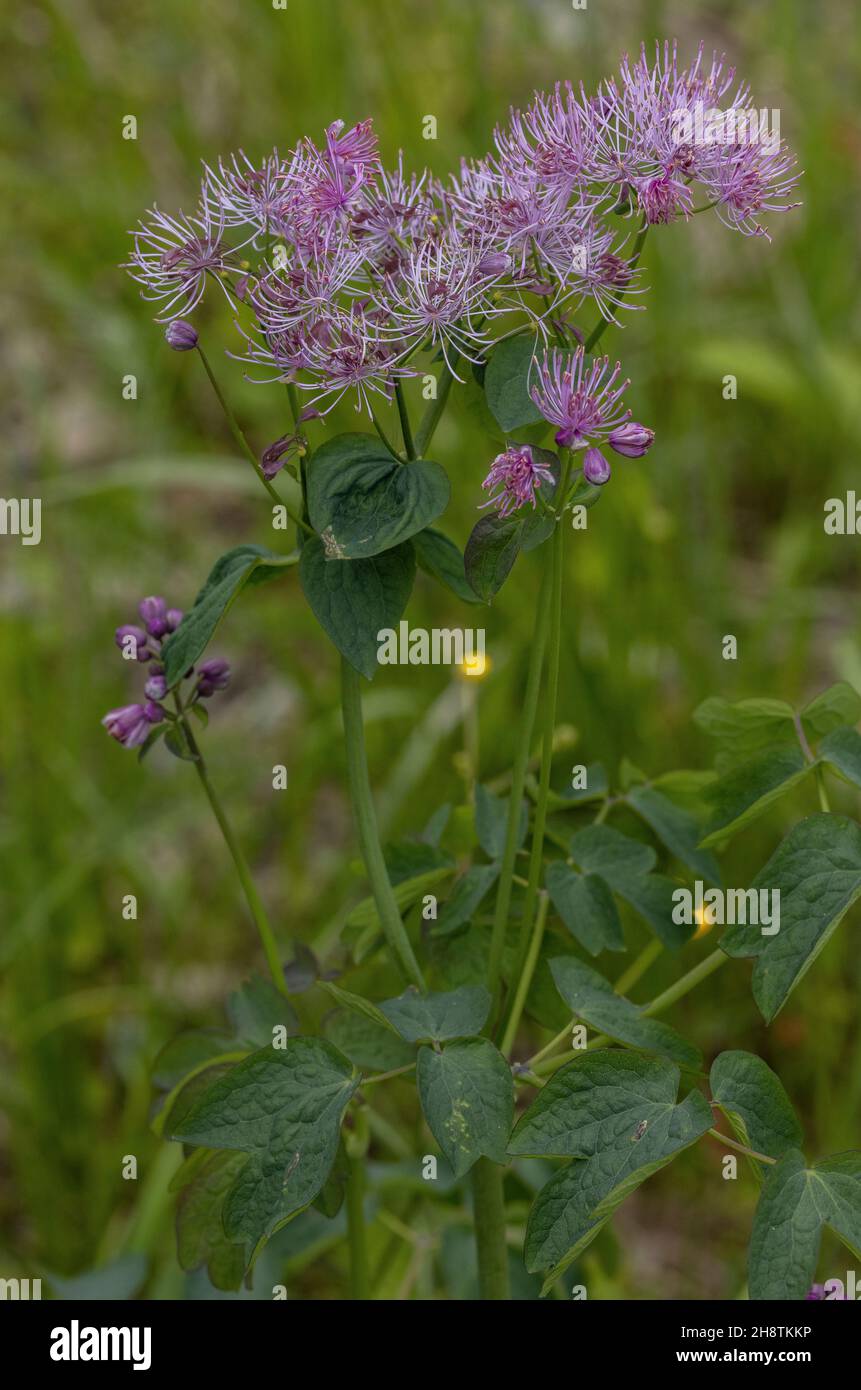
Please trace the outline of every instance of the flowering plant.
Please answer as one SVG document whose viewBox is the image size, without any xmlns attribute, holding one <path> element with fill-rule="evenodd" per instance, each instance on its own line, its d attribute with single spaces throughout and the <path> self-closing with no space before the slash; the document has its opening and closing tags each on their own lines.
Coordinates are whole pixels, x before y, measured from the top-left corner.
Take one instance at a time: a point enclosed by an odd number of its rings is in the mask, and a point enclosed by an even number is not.
<svg viewBox="0 0 861 1390">
<path fill-rule="evenodd" d="M 583 533 L 612 471 L 607 453 L 635 461 L 653 449 L 655 430 L 636 419 L 620 364 L 594 354 L 607 329 L 643 307 L 641 256 L 650 228 L 713 211 L 729 229 L 766 239 L 765 214 L 788 209 L 798 176 L 783 141 L 749 137 L 752 97 L 718 56 L 681 67 L 673 44 L 623 64 L 594 94 L 561 82 L 495 131 L 494 151 L 445 180 L 383 165 L 371 121 L 330 124 L 323 139 L 254 162 L 241 152 L 206 168 L 193 213 L 151 212 L 134 234 L 129 270 L 156 309 L 170 348 L 199 355 L 235 440 L 267 492 L 276 529 L 296 531 L 291 552 L 240 544 L 219 559 L 185 616 L 153 597 L 141 603 L 142 626 L 117 629 L 122 654 L 147 665 L 146 703 L 113 710 L 103 722 L 120 743 L 146 752 L 163 732 L 168 750 L 194 765 L 223 832 L 270 968 L 271 982 L 256 978 L 230 1000 L 230 1033 L 180 1037 L 158 1061 L 158 1132 L 187 1146 L 177 1180 L 179 1257 L 185 1269 L 206 1265 L 217 1288 L 236 1288 L 280 1230 L 311 1206 L 333 1221 L 344 1206 L 351 1296 L 369 1297 L 368 1154 L 413 1155 L 376 1102 L 378 1085 L 413 1085 L 437 1153 L 414 1156 L 417 1178 L 440 1182 L 441 1205 L 470 1178 L 480 1294 L 510 1297 L 509 1212 L 526 1193 L 533 1199 L 523 1238 L 526 1268 L 552 1290 L 630 1191 L 706 1134 L 749 1159 L 761 1191 L 751 1238 L 750 1296 L 803 1298 L 813 1282 L 822 1225 L 855 1240 L 861 1219 L 861 1157 L 844 1155 L 807 1166 L 799 1124 L 777 1076 L 754 1054 L 722 1052 L 705 1077 L 701 1051 L 656 1017 L 732 957 L 755 957 L 754 998 L 769 1023 L 861 889 L 861 827 L 828 809 L 825 768 L 861 785 L 860 698 L 838 685 L 800 712 L 774 701 L 706 702 L 696 717 L 719 746 L 715 772 L 650 778 L 629 767 L 612 788 L 600 765 L 577 767 L 567 788 L 553 787 L 566 532 Z M 307 603 L 341 655 L 343 728 L 357 833 L 372 895 L 350 913 L 337 951 L 320 962 L 274 931 L 191 728 L 228 677 L 225 663 L 203 656 L 221 619 L 242 591 L 296 567 Z M 441 807 L 417 839 L 380 844 L 365 754 L 360 680 L 376 675 L 378 636 L 402 620 L 418 565 L 464 604 L 491 603 L 521 555 L 537 551 L 544 567 L 513 769 L 494 789 L 471 767 L 467 822 Z M 443 412 L 469 377 L 479 384 L 494 432 L 480 515 L 463 552 L 436 525 L 449 503 L 450 479 L 427 455 Z M 782 919 L 729 916 L 715 851 L 787 789 L 810 777 L 819 789 L 821 810 L 794 828 L 742 898 L 777 892 Z M 208 291 L 225 296 L 236 324 L 228 356 L 284 396 L 285 433 L 255 449 L 231 410 L 192 316 Z M 645 1005 L 627 998 L 661 952 L 678 952 L 722 922 L 721 945 Z M 651 936 L 612 985 L 604 954 L 630 949 L 620 903 Z M 328 414 L 347 397 L 367 429 L 328 437 Z M 724 101 L 725 138 L 697 139 L 698 117 Z M 537 779 L 528 764 L 540 709 L 541 753 Z M 553 1175 L 523 1157 L 567 1160 Z M 419 381 L 425 407 L 419 420 L 409 389 Z M 396 1231 L 405 1225 L 374 1206 L 376 1220 Z M 839 889 L 822 869 L 822 855 L 839 867 Z"/>
</svg>

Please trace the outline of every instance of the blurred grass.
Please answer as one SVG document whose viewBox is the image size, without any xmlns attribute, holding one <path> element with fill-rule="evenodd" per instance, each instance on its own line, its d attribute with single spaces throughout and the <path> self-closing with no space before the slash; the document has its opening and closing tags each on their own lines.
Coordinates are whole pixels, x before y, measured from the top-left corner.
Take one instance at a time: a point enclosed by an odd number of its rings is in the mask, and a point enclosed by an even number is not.
<svg viewBox="0 0 861 1390">
<path fill-rule="evenodd" d="M 193 202 L 199 161 L 242 146 L 251 155 L 320 131 L 333 119 L 374 116 L 385 155 L 444 172 L 489 146 L 494 122 L 559 77 L 594 82 L 642 39 L 674 34 L 689 55 L 700 38 L 729 54 L 801 156 L 804 208 L 772 223 L 774 244 L 738 238 L 706 216 L 648 238 L 648 310 L 606 338 L 632 378 L 631 406 L 658 431 L 649 459 L 619 466 L 582 547 L 568 547 L 568 613 L 559 716 L 578 730 L 577 761 L 631 759 L 649 773 L 704 764 L 709 754 L 689 715 L 706 694 L 775 694 L 799 703 L 841 676 L 860 685 L 856 539 L 824 536 L 822 503 L 854 486 L 859 445 L 858 232 L 858 12 L 845 5 L 609 1 L 575 13 L 561 0 L 345 0 L 187 4 L 70 1 L 15 6 L 2 84 L 5 280 L 1 314 L 3 494 L 44 498 L 42 545 L 0 542 L 2 936 L 0 940 L 0 1273 L 39 1267 L 70 1275 L 129 1249 L 151 1256 L 153 1294 L 176 1292 L 168 1209 L 152 1172 L 158 1146 L 148 1130 L 148 1067 L 158 1047 L 182 1025 L 217 1022 L 223 996 L 258 959 L 229 866 L 188 769 L 157 753 L 142 770 L 102 734 L 100 714 L 133 696 L 111 635 L 146 592 L 186 607 L 215 556 L 240 540 L 268 541 L 267 515 L 231 445 L 196 362 L 170 353 L 124 272 L 128 228 L 154 199 L 167 210 Z M 303 604 L 293 575 L 239 603 L 216 643 L 237 672 L 205 739 L 214 777 L 247 846 L 275 922 L 309 941 L 361 890 L 344 791 L 335 658 Z M 804 1117 L 814 1154 L 857 1145 L 861 1076 L 857 919 L 840 930 L 770 1033 L 758 1018 L 739 964 L 675 1010 L 673 1021 L 709 1052 L 728 1046 L 758 1049 L 778 1070 Z M 611 1296 L 712 1297 L 739 1291 L 752 1196 L 716 1182 L 716 1155 L 699 1152 L 631 1202 L 590 1257 L 589 1279 Z M 459 728 L 436 737 L 427 719 L 449 683 L 444 669 L 381 674 L 367 702 L 372 770 L 382 795 L 407 737 L 428 753 L 420 774 L 389 787 L 391 825 L 417 831 L 439 802 L 459 797 Z M 485 620 L 494 669 L 481 688 L 483 775 L 495 777 L 508 766 L 537 593 L 535 558 L 524 561 Z M 456 484 L 446 528 L 462 542 L 471 525 L 489 444 L 461 392 L 433 448 Z M 225 361 L 219 372 L 259 447 L 284 431 L 280 395 L 247 385 Z M 801 797 L 749 834 L 730 855 L 729 880 L 744 883 L 806 804 Z M 408 615 L 426 626 L 473 621 L 422 581 Z M 342 1269 L 337 1251 L 299 1285 L 307 1297 L 338 1297 Z M 210 340 L 231 340 L 227 315 L 212 303 L 205 319 Z M 139 1156 L 142 1194 L 120 1179 L 125 1153 Z M 667 962 L 653 969 L 648 990 L 662 988 L 678 968 Z M 271 767 L 288 766 L 289 791 L 271 792 Z M 721 660 L 722 634 L 738 636 L 739 661 Z M 138 922 L 122 920 L 121 898 L 138 894 Z M 738 375 L 738 401 L 721 399 L 724 374 Z M 422 140 L 423 115 L 437 116 L 438 141 Z M 137 116 L 138 140 L 120 138 L 124 115 Z M 122 399 L 122 377 L 137 376 L 138 400 Z"/>
</svg>

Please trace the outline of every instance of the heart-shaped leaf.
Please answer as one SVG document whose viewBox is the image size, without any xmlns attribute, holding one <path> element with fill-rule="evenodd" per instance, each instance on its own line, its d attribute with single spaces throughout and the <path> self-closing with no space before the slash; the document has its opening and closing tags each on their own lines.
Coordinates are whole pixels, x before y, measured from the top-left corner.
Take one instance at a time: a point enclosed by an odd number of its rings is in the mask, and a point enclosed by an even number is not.
<svg viewBox="0 0 861 1390">
<path fill-rule="evenodd" d="M 689 1068 L 699 1068 L 702 1064 L 702 1056 L 698 1049 L 689 1044 L 670 1026 L 644 1016 L 640 1008 L 615 992 L 611 984 L 589 966 L 571 957 L 552 958 L 550 965 L 554 980 L 561 996 L 574 1014 L 595 1030 L 628 1045 L 669 1059 Z"/>
<path fill-rule="evenodd" d="M 468 1038 L 447 1044 L 440 1052 L 423 1046 L 418 1054 L 417 1081 L 422 1109 L 430 1129 L 458 1178 L 466 1173 L 480 1157 L 485 1156 L 498 1163 L 506 1163 L 506 1148 L 514 1117 L 514 1087 L 510 1067 L 491 1041 L 485 1038 Z"/>
<path fill-rule="evenodd" d="M 856 1256 L 861 1252 L 861 1152 L 843 1153 L 808 1167 L 802 1152 L 791 1148 L 766 1175 L 753 1223 L 749 1252 L 749 1293 L 752 1300 L 803 1300 L 813 1283 L 823 1228 L 827 1226 L 836 1233 Z"/>
<path fill-rule="evenodd" d="M 325 557 L 330 560 L 367 559 L 393 548 L 425 528 L 445 510 L 451 493 L 447 475 L 440 465 L 420 459 L 402 466 L 372 436 L 346 433 L 327 442 L 314 455 L 308 469 L 307 497 L 310 522 L 323 541 Z"/>
<path fill-rule="evenodd" d="M 369 559 L 328 563 L 322 542 L 313 537 L 303 545 L 299 570 L 300 580 L 307 600 L 317 619 L 342 655 L 370 681 L 377 671 L 378 635 L 382 630 L 396 627 L 409 599 L 415 575 L 415 558 L 413 548 L 409 542 Z"/>
<path fill-rule="evenodd" d="M 489 1013 L 491 1001 L 488 991 L 482 986 L 464 986 L 449 992 L 422 994 L 411 988 L 397 998 L 382 1003 L 379 1008 L 403 1039 L 412 1042 L 429 1039 L 440 1041 L 479 1034 Z"/>
<path fill-rule="evenodd" d="M 493 350 L 485 372 L 484 387 L 488 406 L 503 432 L 508 434 L 522 427 L 542 420 L 542 415 L 529 394 L 529 387 L 535 380 L 535 360 L 539 345 L 536 337 L 519 335 L 505 339 Z"/>
</svg>

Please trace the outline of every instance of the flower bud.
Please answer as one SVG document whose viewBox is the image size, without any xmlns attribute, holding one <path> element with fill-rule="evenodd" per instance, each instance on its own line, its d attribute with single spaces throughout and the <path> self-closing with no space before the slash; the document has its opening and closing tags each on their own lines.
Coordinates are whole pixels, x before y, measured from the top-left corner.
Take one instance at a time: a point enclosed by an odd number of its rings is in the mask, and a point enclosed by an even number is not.
<svg viewBox="0 0 861 1390">
<path fill-rule="evenodd" d="M 152 723 L 159 721 L 150 719 L 146 708 L 137 703 L 107 712 L 101 722 L 111 736 L 127 748 L 133 748 L 143 743 L 147 737 Z"/>
<path fill-rule="evenodd" d="M 149 700 L 156 701 L 163 699 L 167 692 L 166 680 L 163 674 L 151 674 L 145 684 L 144 691 Z"/>
<path fill-rule="evenodd" d="M 631 458 L 640 457 L 646 453 L 653 443 L 654 437 L 654 431 L 638 423 L 632 421 L 627 422 L 611 432 L 607 441 L 612 449 L 619 454 Z"/>
<path fill-rule="evenodd" d="M 161 638 L 168 630 L 166 604 L 163 598 L 152 596 L 142 600 L 139 606 L 139 613 L 145 624 L 148 632 L 152 637 Z"/>
<path fill-rule="evenodd" d="M 184 616 L 182 610 L 173 608 L 167 610 L 166 619 L 168 630 L 173 633 L 180 624 Z"/>
<path fill-rule="evenodd" d="M 165 338 L 169 346 L 176 351 L 186 351 L 194 349 L 198 342 L 198 334 L 195 328 L 188 322 L 180 319 L 176 319 L 169 323 L 165 331 Z"/>
<path fill-rule="evenodd" d="M 230 676 L 230 670 L 229 663 L 222 659 L 209 659 L 201 664 L 197 669 L 198 680 L 197 691 L 200 697 L 205 698 L 210 696 L 217 691 L 225 689 L 229 682 Z"/>
<path fill-rule="evenodd" d="M 602 485 L 607 482 L 611 474 L 611 466 L 599 449 L 592 447 L 585 451 L 583 463 L 583 474 L 587 481 L 594 485 Z"/>
<path fill-rule="evenodd" d="M 124 655 L 131 645 L 135 654 L 134 659 L 141 662 L 149 661 L 153 653 L 147 647 L 148 635 L 144 629 L 134 624 L 125 624 L 117 628 L 115 632 L 115 642 Z M 128 639 L 133 639 L 131 644 Z"/>
</svg>

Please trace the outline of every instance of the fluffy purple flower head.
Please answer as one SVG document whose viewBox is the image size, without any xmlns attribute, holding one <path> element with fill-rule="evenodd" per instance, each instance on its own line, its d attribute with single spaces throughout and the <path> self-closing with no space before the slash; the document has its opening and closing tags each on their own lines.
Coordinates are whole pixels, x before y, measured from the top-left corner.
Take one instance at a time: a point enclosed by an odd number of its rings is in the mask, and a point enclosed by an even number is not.
<svg viewBox="0 0 861 1390">
<path fill-rule="evenodd" d="M 164 713 L 157 704 L 149 699 L 145 705 L 133 704 L 110 711 L 101 722 L 111 736 L 127 748 L 131 749 L 143 743 L 147 737 L 152 726 L 162 721 Z"/>
<path fill-rule="evenodd" d="M 495 506 L 501 518 L 529 503 L 535 508 L 536 503 L 535 493 L 542 483 L 554 483 L 554 478 L 550 468 L 536 460 L 530 447 L 513 445 L 494 459 L 490 470 L 481 487 L 492 494 L 482 507 Z"/>
<path fill-rule="evenodd" d="M 546 352 L 537 372 L 538 381 L 530 390 L 530 395 L 544 418 L 558 427 L 555 437 L 557 445 L 577 450 L 604 438 L 630 419 L 630 412 L 619 408 L 620 401 L 630 382 L 626 379 L 616 386 L 621 369 L 619 362 L 611 371 L 608 357 L 594 359 L 589 367 L 585 367 L 585 351 L 581 346 L 572 354 L 554 349 L 549 356 Z"/>
<path fill-rule="evenodd" d="M 229 664 L 226 660 L 213 658 L 202 663 L 197 669 L 198 682 L 197 687 L 197 694 L 203 698 L 207 698 L 217 691 L 225 689 L 229 683 L 230 675 L 230 669 Z"/>
<path fill-rule="evenodd" d="M 209 276 L 220 284 L 229 298 L 227 287 L 222 284 L 219 272 L 233 268 L 223 242 L 223 222 L 212 218 L 205 205 L 194 218 L 180 214 L 174 218 L 153 207 L 148 224 L 142 221 L 134 234 L 134 251 L 125 268 L 142 287 L 141 294 L 146 300 L 162 302 L 159 321 L 167 322 L 192 311 L 202 299 Z"/>
</svg>

